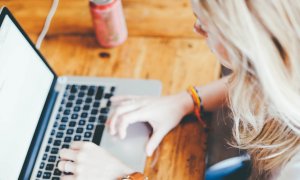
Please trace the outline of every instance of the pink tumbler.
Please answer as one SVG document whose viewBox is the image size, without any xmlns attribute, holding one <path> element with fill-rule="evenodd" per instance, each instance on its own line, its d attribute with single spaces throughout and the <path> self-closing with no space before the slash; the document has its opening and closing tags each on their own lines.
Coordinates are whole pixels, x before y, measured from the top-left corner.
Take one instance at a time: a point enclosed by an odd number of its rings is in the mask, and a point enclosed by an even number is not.
<svg viewBox="0 0 300 180">
<path fill-rule="evenodd" d="M 91 14 L 93 19 L 93 23 L 97 39 L 99 43 L 102 47 L 109 48 L 117 46 L 121 44 L 127 39 L 128 35 L 128 33 L 125 19 L 123 11 L 122 4 L 121 0 L 90 0 L 90 6 Z"/>
</svg>

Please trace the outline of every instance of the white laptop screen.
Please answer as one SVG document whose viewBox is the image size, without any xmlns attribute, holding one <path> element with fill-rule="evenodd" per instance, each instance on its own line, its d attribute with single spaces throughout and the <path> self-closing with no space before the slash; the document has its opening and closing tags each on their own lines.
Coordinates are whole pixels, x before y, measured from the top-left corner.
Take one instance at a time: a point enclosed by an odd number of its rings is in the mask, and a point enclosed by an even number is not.
<svg viewBox="0 0 300 180">
<path fill-rule="evenodd" d="M 43 108 L 54 78 L 54 74 L 49 69 L 32 47 L 7 14 L 0 28 L 0 141 L 1 145 L 0 152 L 0 180 L 18 179 L 23 164 Z"/>
</svg>

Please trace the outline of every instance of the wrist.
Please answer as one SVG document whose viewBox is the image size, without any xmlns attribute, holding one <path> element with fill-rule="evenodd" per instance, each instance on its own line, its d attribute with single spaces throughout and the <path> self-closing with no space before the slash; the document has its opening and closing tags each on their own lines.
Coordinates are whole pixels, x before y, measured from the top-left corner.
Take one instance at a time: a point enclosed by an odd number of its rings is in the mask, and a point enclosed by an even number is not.
<svg viewBox="0 0 300 180">
<path fill-rule="evenodd" d="M 188 92 L 184 91 L 186 92 L 184 92 L 177 94 L 178 100 L 180 102 L 183 115 L 184 116 L 193 112 L 194 110 L 194 104 L 193 100 Z"/>
</svg>

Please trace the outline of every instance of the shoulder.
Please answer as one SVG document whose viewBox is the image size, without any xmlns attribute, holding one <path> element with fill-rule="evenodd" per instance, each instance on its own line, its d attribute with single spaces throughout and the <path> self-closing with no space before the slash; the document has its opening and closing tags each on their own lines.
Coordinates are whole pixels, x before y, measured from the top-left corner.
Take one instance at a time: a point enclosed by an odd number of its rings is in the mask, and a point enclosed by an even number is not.
<svg viewBox="0 0 300 180">
<path fill-rule="evenodd" d="M 289 162 L 276 173 L 276 171 L 273 177 L 274 180 L 287 180 L 285 179 L 293 180 L 300 179 L 300 173 L 299 175 L 300 169 L 300 150 Z"/>
</svg>

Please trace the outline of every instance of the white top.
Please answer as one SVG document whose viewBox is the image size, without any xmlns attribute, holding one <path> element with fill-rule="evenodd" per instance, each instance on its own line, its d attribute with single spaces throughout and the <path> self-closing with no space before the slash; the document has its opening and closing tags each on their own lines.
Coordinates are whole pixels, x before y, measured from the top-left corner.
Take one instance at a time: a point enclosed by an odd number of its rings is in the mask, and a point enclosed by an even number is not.
<svg viewBox="0 0 300 180">
<path fill-rule="evenodd" d="M 274 174 L 272 179 L 275 180 L 300 180 L 300 152 L 299 152 L 278 172 Z"/>
</svg>

